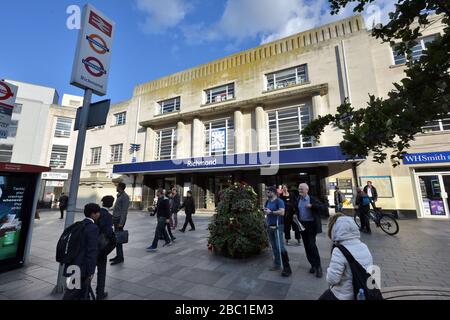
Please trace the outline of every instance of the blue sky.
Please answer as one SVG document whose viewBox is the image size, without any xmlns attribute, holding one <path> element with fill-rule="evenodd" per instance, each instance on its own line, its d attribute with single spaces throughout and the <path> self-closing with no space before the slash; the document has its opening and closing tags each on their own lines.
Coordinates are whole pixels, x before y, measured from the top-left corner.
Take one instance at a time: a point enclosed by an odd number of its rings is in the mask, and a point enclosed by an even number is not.
<svg viewBox="0 0 450 320">
<path fill-rule="evenodd" d="M 349 7 L 338 17 L 329 15 L 327 0 L 119 0 L 90 0 L 92 4 L 116 22 L 116 37 L 114 41 L 108 93 L 107 97 L 117 102 L 129 99 L 136 85 L 185 69 L 298 32 L 351 15 L 353 11 Z M 4 42 L 0 51 L 0 78 L 12 79 L 56 88 L 61 96 L 65 93 L 83 95 L 81 90 L 69 84 L 78 31 L 68 29 L 66 23 L 69 16 L 66 11 L 69 6 L 74 5 L 83 6 L 86 2 L 73 0 L 42 0 L 38 1 L 17 0 L 1 2 L 0 19 L 4 28 L 2 32 Z M 384 22 L 388 13 L 393 7 L 394 0 L 378 0 L 363 13 L 369 26 L 372 20 Z"/>
</svg>

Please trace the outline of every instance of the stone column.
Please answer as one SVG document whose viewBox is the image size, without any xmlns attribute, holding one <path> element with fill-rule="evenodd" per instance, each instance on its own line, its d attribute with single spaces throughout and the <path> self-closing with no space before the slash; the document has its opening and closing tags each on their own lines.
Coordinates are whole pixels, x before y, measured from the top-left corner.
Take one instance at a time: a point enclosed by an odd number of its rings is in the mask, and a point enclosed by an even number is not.
<svg viewBox="0 0 450 320">
<path fill-rule="evenodd" d="M 177 135 L 176 140 L 177 138 L 176 153 L 176 158 L 179 159 L 183 159 L 187 157 L 188 157 L 188 155 L 186 151 L 188 142 L 187 139 L 189 138 L 189 134 L 187 134 L 185 125 L 183 121 L 179 121 L 177 124 Z"/>
<path fill-rule="evenodd" d="M 235 153 L 240 154 L 245 153 L 245 144 L 247 136 L 245 131 L 244 130 L 243 116 L 242 111 L 238 110 L 237 109 L 234 113 L 234 135 Z"/>
<path fill-rule="evenodd" d="M 260 152 L 264 151 L 268 151 L 269 147 L 268 146 L 268 130 L 266 118 L 266 113 L 263 108 L 262 106 L 257 106 L 255 110 L 255 126 L 257 138 L 257 151 Z"/>
<path fill-rule="evenodd" d="M 155 132 L 151 127 L 147 127 L 146 129 L 145 144 L 144 149 L 145 147 L 144 153 L 144 157 L 143 161 L 154 161 L 155 159 L 155 155 L 156 149 L 155 151 L 156 141 L 156 136 Z"/>
<path fill-rule="evenodd" d="M 200 157 L 204 156 L 204 145 L 205 147 L 204 138 L 205 140 L 204 133 L 204 126 L 202 122 L 198 118 L 194 118 L 193 120 L 192 127 L 192 137 L 191 156 L 194 157 Z"/>
<path fill-rule="evenodd" d="M 324 116 L 330 113 L 330 109 L 328 104 L 327 95 L 316 95 L 312 97 L 312 119 L 316 119 L 320 116 Z M 314 142 L 318 146 L 335 145 L 339 143 L 340 135 L 336 131 L 336 130 L 329 126 L 327 126 L 324 131 L 320 138 L 320 143 Z"/>
</svg>

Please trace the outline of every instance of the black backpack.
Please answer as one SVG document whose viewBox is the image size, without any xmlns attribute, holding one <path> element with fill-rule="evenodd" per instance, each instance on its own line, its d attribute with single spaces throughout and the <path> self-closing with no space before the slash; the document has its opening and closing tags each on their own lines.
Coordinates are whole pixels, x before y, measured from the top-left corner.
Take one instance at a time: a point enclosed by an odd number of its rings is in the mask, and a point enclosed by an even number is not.
<svg viewBox="0 0 450 320">
<path fill-rule="evenodd" d="M 70 264 L 76 257 L 79 253 L 81 249 L 81 244 L 82 238 L 84 231 L 85 225 L 83 221 L 77 222 L 65 229 L 59 240 L 57 244 L 56 251 L 56 261 L 62 264 Z"/>
<path fill-rule="evenodd" d="M 372 277 L 366 270 L 352 255 L 343 245 L 335 245 L 343 254 L 347 260 L 350 266 L 352 273 L 353 288 L 355 300 L 356 300 L 358 294 L 361 288 L 363 289 L 366 300 L 384 300 L 380 290 L 377 288 L 369 289 L 367 286 L 368 279 Z"/>
</svg>

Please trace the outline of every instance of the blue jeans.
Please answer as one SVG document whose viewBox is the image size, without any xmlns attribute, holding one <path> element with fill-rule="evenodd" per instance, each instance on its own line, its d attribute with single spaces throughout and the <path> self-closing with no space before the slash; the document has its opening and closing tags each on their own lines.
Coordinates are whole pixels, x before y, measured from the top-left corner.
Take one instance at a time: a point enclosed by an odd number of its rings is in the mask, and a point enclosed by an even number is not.
<svg viewBox="0 0 450 320">
<path fill-rule="evenodd" d="M 341 203 L 337 205 L 336 206 L 336 212 L 342 212 L 343 206 L 343 204 Z"/>
<path fill-rule="evenodd" d="M 277 266 L 281 266 L 281 253 L 282 252 L 286 252 L 284 245 L 283 238 L 284 226 L 285 225 L 281 224 L 275 229 L 273 229 L 270 225 L 268 228 L 268 234 L 274 257 L 274 265 Z"/>
</svg>

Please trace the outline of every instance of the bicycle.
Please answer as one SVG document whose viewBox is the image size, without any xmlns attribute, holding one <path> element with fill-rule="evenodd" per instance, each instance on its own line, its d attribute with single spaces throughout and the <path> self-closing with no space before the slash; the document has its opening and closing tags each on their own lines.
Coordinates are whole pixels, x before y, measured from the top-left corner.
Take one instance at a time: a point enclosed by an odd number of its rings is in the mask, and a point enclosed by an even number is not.
<svg viewBox="0 0 450 320">
<path fill-rule="evenodd" d="M 373 208 L 369 209 L 368 215 L 369 221 L 371 220 L 375 223 L 377 228 L 381 228 L 386 234 L 393 236 L 399 232 L 399 226 L 397 221 L 394 215 L 389 213 L 383 213 L 380 208 Z M 354 220 L 358 227 L 361 228 L 361 223 L 358 211 L 356 209 L 354 216 Z"/>
</svg>

